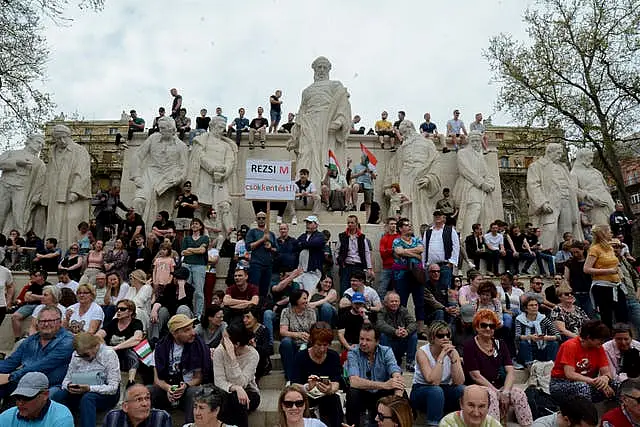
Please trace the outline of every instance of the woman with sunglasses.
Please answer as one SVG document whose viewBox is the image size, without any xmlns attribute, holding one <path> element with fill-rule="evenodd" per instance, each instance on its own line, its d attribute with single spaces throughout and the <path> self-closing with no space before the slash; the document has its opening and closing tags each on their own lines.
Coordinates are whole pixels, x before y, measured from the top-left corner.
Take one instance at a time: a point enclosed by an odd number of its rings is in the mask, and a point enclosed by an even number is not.
<svg viewBox="0 0 640 427">
<path fill-rule="evenodd" d="M 474 315 L 472 324 L 477 335 L 466 342 L 464 346 L 465 375 L 469 384 L 477 384 L 487 388 L 490 398 L 489 414 L 497 420 L 505 420 L 509 407 L 513 406 L 519 426 L 529 426 L 533 423 L 532 414 L 525 393 L 520 389 L 513 387 L 515 375 L 511 357 L 506 344 L 503 340 L 494 338 L 495 331 L 499 321 L 497 314 L 489 309 L 481 309 Z"/>
<path fill-rule="evenodd" d="M 97 335 L 104 339 L 105 343 L 111 346 L 118 356 L 121 372 L 128 372 L 128 379 L 127 388 L 135 383 L 135 378 L 139 364 L 138 357 L 133 348 L 141 342 L 144 337 L 142 322 L 136 318 L 136 307 L 133 301 L 124 299 L 118 302 L 114 321 L 109 322 L 105 328 L 98 331 Z"/>
<path fill-rule="evenodd" d="M 194 422 L 192 423 L 184 424 L 183 427 L 236 427 L 224 423 L 219 420 L 218 416 L 220 412 L 223 401 L 224 392 L 216 387 L 205 387 L 196 393 L 194 399 L 193 414 L 194 412 Z"/>
<path fill-rule="evenodd" d="M 575 304 L 576 300 L 572 289 L 567 282 L 563 281 L 561 285 L 554 290 L 559 299 L 559 303 L 551 310 L 550 317 L 561 336 L 563 342 L 571 338 L 578 336 L 583 323 L 589 319 L 586 313 L 579 307 Z"/>
<path fill-rule="evenodd" d="M 446 322 L 437 320 L 431 323 L 428 329 L 429 343 L 421 346 L 416 355 L 417 368 L 414 374 L 413 384 L 410 396 L 411 405 L 416 412 L 426 410 L 426 422 L 428 426 L 436 426 L 445 414 L 459 409 L 459 400 L 463 393 L 465 379 L 460 356 L 451 341 L 451 330 Z"/>
<path fill-rule="evenodd" d="M 67 255 L 63 258 L 59 264 L 58 269 L 67 271 L 71 280 L 78 282 L 82 276 L 83 258 L 78 251 L 80 247 L 78 243 L 73 243 L 70 247 Z"/>
<path fill-rule="evenodd" d="M 536 298 L 531 296 L 524 299 L 523 306 L 524 311 L 516 317 L 515 336 L 518 343 L 518 360 L 529 369 L 534 360 L 543 361 L 554 361 L 559 347 L 560 336 L 552 320 L 539 312 L 539 304 Z"/>
<path fill-rule="evenodd" d="M 378 400 L 377 413 L 375 418 L 377 422 L 378 427 L 409 427 L 413 425 L 413 413 L 408 401 L 402 397 L 393 395 L 391 396 L 386 396 Z"/>
<path fill-rule="evenodd" d="M 299 384 L 294 384 L 285 387 L 280 394 L 278 401 L 278 408 L 279 420 L 278 427 L 328 427 L 321 421 L 314 418 L 310 418 L 307 395 Z"/>
</svg>

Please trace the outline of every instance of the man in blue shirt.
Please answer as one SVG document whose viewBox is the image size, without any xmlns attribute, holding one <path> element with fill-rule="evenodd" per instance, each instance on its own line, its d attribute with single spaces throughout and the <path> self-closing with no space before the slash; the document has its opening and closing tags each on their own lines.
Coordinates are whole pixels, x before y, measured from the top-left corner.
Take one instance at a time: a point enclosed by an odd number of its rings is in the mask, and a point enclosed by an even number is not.
<svg viewBox="0 0 640 427">
<path fill-rule="evenodd" d="M 425 123 L 424 121 L 420 126 L 420 131 L 423 136 L 428 137 L 437 137 L 438 135 L 437 128 L 435 124 L 430 121 L 431 116 L 429 112 L 428 112 L 424 114 Z"/>
<path fill-rule="evenodd" d="M 361 329 L 358 348 L 352 349 L 348 352 L 347 368 L 350 384 L 346 404 L 346 420 L 348 425 L 359 425 L 360 415 L 367 409 L 369 413 L 369 424 L 374 426 L 378 399 L 385 396 L 394 394 L 400 396 L 405 395 L 405 385 L 401 374 L 401 370 L 390 347 L 379 345 L 380 333 L 373 325 L 364 323 Z"/>
<path fill-rule="evenodd" d="M 241 107 L 238 111 L 239 113 L 239 117 L 235 118 L 232 123 L 228 127 L 228 137 L 230 137 L 235 130 L 236 134 L 235 140 L 238 147 L 240 146 L 241 136 L 243 132 L 249 132 L 249 128 L 250 122 L 247 118 L 244 117 L 245 113 L 245 109 Z"/>
<path fill-rule="evenodd" d="M 36 371 L 44 373 L 49 379 L 50 387 L 59 387 L 67 371 L 73 351 L 73 335 L 61 326 L 62 313 L 56 306 L 46 306 L 39 313 L 37 323 L 38 332 L 26 338 L 8 358 L 0 361 L 0 397 L 6 396 L 15 389 L 17 383 L 26 373 Z"/>
<path fill-rule="evenodd" d="M 352 185 L 352 195 L 353 203 L 356 202 L 358 193 L 364 193 L 364 202 L 367 220 L 369 219 L 371 211 L 371 206 L 373 199 L 373 180 L 377 177 L 374 166 L 369 163 L 369 159 L 367 155 L 363 153 L 361 156 L 361 162 L 354 166 L 351 176 L 351 179 L 355 179 L 356 182 Z M 350 210 L 355 210 L 358 208 L 352 205 Z"/>
<path fill-rule="evenodd" d="M 44 427 L 52 426 L 59 427 L 73 427 L 74 423 L 73 416 L 67 407 L 59 403 L 49 400 L 49 382 L 46 375 L 40 372 L 29 372 L 22 377 L 12 395 L 17 405 L 0 414 L 0 426 L 7 427 L 20 427 L 24 426 L 35 427 L 43 426 Z"/>
</svg>

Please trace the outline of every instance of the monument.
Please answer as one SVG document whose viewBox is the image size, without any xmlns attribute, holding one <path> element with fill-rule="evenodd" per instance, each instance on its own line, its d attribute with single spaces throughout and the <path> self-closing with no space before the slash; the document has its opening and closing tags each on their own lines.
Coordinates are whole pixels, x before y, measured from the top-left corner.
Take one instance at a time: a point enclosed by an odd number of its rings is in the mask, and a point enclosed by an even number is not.
<svg viewBox="0 0 640 427">
<path fill-rule="evenodd" d="M 193 192 L 198 196 L 200 205 L 204 205 L 206 209 L 213 207 L 222 226 L 222 236 L 226 238 L 228 231 L 235 227 L 235 217 L 231 209 L 232 205 L 229 189 L 231 178 L 237 166 L 238 148 L 234 141 L 223 136 L 226 126 L 224 119 L 220 117 L 215 117 L 210 121 L 209 132 L 200 135 L 194 139 L 189 161 L 189 165 L 187 177 L 192 183 Z"/>
<path fill-rule="evenodd" d="M 495 218 L 492 200 L 489 195 L 495 190 L 495 179 L 490 173 L 482 151 L 482 134 L 477 131 L 472 131 L 468 138 L 469 143 L 460 150 L 457 154 L 458 177 L 453 192 L 453 198 L 459 210 L 458 231 L 462 236 L 466 236 L 472 232 L 472 225 L 476 223 L 482 224 L 484 229 L 488 230 L 488 226 Z"/>
<path fill-rule="evenodd" d="M 141 146 L 137 148 L 130 164 L 130 180 L 136 185 L 133 197 L 133 205 L 137 213 L 141 215 L 145 224 L 152 224 L 158 212 L 163 210 L 173 212 L 173 205 L 180 187 L 185 180 L 187 171 L 187 147 L 176 135 L 175 121 L 169 117 L 162 117 L 158 121 L 160 131 L 149 136 Z"/>
<path fill-rule="evenodd" d="M 40 135 L 32 135 L 27 138 L 24 149 L 6 151 L 0 155 L 0 169 L 2 173 L 0 179 L 0 232 L 8 233 L 11 229 L 16 229 L 23 235 L 32 228 L 38 235 L 42 235 L 45 230 L 44 210 L 40 206 L 41 197 L 45 179 L 46 167 L 43 161 L 38 157 L 44 143 L 44 138 Z"/>
<path fill-rule="evenodd" d="M 414 124 L 409 120 L 404 119 L 401 123 L 399 129 L 404 141 L 396 153 L 399 157 L 400 169 L 399 182 L 401 191 L 413 202 L 403 207 L 403 212 L 409 218 L 416 230 L 423 223 L 431 223 L 435 202 L 431 199 L 440 192 L 441 184 L 440 179 L 436 171 L 437 150 L 432 140 L 424 137 L 416 131 Z"/>
<path fill-rule="evenodd" d="M 570 174 L 574 180 L 577 188 L 578 200 L 586 204 L 586 211 L 590 221 L 593 224 L 608 224 L 610 215 L 615 209 L 615 203 L 609 192 L 608 186 L 601 172 L 592 166 L 593 156 L 592 150 L 586 148 L 578 150 L 574 164 Z"/>
<path fill-rule="evenodd" d="M 563 232 L 571 232 L 576 240 L 582 240 L 583 238 L 578 207 L 577 189 L 567 167 L 562 161 L 564 152 L 561 144 L 551 143 L 546 146 L 545 156 L 531 163 L 527 171 L 527 190 L 529 201 L 529 216 L 533 223 L 541 228 L 542 232 L 540 240 L 543 249 L 551 248 L 555 250 L 561 241 Z"/>
<path fill-rule="evenodd" d="M 91 189 L 91 163 L 89 154 L 84 147 L 74 142 L 71 137 L 71 131 L 66 125 L 56 125 L 53 130 L 54 147 L 50 151 L 50 158 L 46 168 L 46 177 L 42 191 L 41 204 L 47 207 L 46 238 L 53 237 L 58 240 L 58 246 L 67 249 L 70 243 L 77 240 L 77 227 L 80 222 L 87 220 L 90 211 Z"/>
<path fill-rule="evenodd" d="M 345 147 L 351 124 L 351 109 L 348 92 L 341 82 L 328 79 L 332 64 L 327 58 L 320 56 L 311 64 L 314 71 L 314 83 L 303 90 L 301 102 L 296 120 L 291 132 L 291 137 L 287 149 L 296 153 L 297 157 L 297 169 L 305 168 L 310 171 L 310 181 L 317 183 L 322 182 L 325 174 L 324 164 L 328 164 L 328 150 L 331 149 L 340 161 L 345 161 Z"/>
</svg>

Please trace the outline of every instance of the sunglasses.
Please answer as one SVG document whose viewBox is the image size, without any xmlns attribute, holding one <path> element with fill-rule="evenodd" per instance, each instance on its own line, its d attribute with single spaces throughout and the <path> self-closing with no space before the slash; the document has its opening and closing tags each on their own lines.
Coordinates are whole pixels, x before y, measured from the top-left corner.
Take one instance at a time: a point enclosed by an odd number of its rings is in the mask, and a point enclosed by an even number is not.
<svg viewBox="0 0 640 427">
<path fill-rule="evenodd" d="M 569 296 L 573 296 L 573 293 L 563 293 L 559 295 L 562 296 L 566 296 L 564 297 Z"/>
<path fill-rule="evenodd" d="M 15 396 L 15 400 L 17 401 L 26 402 L 30 402 L 37 398 L 40 394 L 41 393 L 38 393 L 33 396 L 29 397 L 30 396 Z"/>
<path fill-rule="evenodd" d="M 439 270 L 430 270 L 430 273 L 433 274 L 439 274 L 442 272 Z"/>
<path fill-rule="evenodd" d="M 640 404 L 640 397 L 635 397 L 627 394 L 623 394 L 623 396 L 624 396 L 635 401 L 638 404 Z"/>
<path fill-rule="evenodd" d="M 128 310 L 128 307 L 126 307 L 120 306 L 122 307 L 118 307 L 117 309 L 119 312 L 123 312 Z"/>
<path fill-rule="evenodd" d="M 91 293 L 86 291 L 80 291 L 82 292 L 77 292 L 77 295 L 88 295 Z"/>
<path fill-rule="evenodd" d="M 381 421 L 383 421 L 387 419 L 393 419 L 393 416 L 387 416 L 379 412 L 376 413 L 376 418 Z"/>
<path fill-rule="evenodd" d="M 292 401 L 284 400 L 282 403 L 285 408 L 292 408 L 295 406 L 294 405 L 299 408 L 305 407 L 304 406 L 304 400 L 300 400 Z"/>
<path fill-rule="evenodd" d="M 437 333 L 435 334 L 436 338 L 441 339 L 447 338 L 447 339 L 451 337 L 451 333 Z"/>
<path fill-rule="evenodd" d="M 481 329 L 489 329 L 494 330 L 496 329 L 496 325 L 492 323 L 487 323 L 481 322 L 479 325 Z"/>
</svg>

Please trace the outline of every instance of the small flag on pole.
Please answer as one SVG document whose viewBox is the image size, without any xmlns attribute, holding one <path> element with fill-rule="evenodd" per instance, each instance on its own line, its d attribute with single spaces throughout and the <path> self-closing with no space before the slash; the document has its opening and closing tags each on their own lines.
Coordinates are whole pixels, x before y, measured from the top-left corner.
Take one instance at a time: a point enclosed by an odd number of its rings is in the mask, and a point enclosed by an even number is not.
<svg viewBox="0 0 640 427">
<path fill-rule="evenodd" d="M 341 170 L 336 156 L 334 152 L 330 149 L 328 151 L 329 163 L 329 165 L 330 169 L 333 165 L 340 173 Z"/>
<path fill-rule="evenodd" d="M 377 159 L 373 153 L 368 149 L 366 148 L 362 142 L 360 142 L 360 145 L 362 153 L 368 157 L 369 161 L 369 163 L 375 167 L 377 164 Z"/>
<path fill-rule="evenodd" d="M 154 354 L 147 339 L 144 340 L 134 347 L 134 351 L 139 357 L 141 362 L 148 366 L 154 366 Z"/>
</svg>

